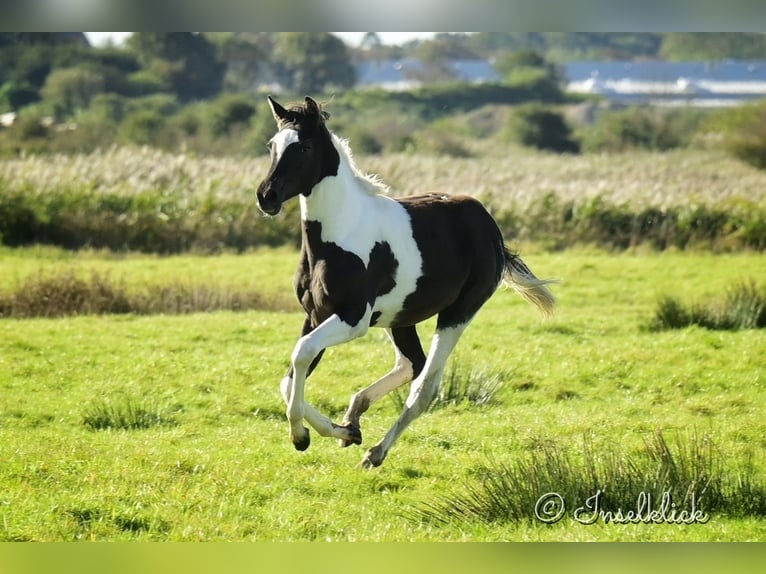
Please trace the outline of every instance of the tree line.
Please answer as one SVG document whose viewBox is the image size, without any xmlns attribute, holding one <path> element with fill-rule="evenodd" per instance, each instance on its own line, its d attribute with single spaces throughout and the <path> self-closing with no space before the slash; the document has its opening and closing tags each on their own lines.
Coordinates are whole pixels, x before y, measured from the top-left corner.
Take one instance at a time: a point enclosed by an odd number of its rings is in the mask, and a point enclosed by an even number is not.
<svg viewBox="0 0 766 574">
<path fill-rule="evenodd" d="M 250 32 L 226 33 L 173 33 L 137 32 L 128 38 L 124 47 L 90 47 L 82 33 L 0 33 L 0 112 L 16 111 L 27 105 L 47 101 L 47 111 L 57 117 L 65 117 L 88 105 L 94 96 L 101 93 L 111 93 L 127 97 L 138 97 L 159 93 L 172 94 L 183 103 L 213 97 L 223 92 L 249 92 L 259 85 L 280 85 L 289 92 L 312 93 L 351 88 L 355 82 L 353 61 L 362 59 L 414 57 L 421 60 L 430 72 L 424 79 L 449 80 L 449 71 L 443 63 L 452 59 L 492 58 L 506 74 L 509 54 L 532 53 L 552 63 L 582 59 L 619 59 L 658 58 L 674 60 L 758 59 L 766 53 L 766 35 L 744 33 L 515 33 L 493 32 L 436 34 L 432 39 L 413 41 L 400 46 L 386 46 L 375 33 L 367 33 L 358 46 L 349 46 L 331 33 Z"/>
<path fill-rule="evenodd" d="M 309 94 L 332 99 L 333 122 L 364 153 L 423 151 L 457 156 L 470 154 L 459 134 L 480 136 L 489 129 L 478 119 L 460 133 L 441 121 L 451 115 L 479 110 L 487 106 L 514 106 L 510 121 L 499 111 L 489 111 L 488 125 L 502 124 L 504 133 L 521 145 L 562 152 L 621 150 L 636 147 L 663 149 L 687 145 L 697 134 L 703 117 L 693 110 L 670 114 L 647 111 L 607 114 L 576 138 L 557 107 L 577 99 L 565 91 L 560 62 L 579 58 L 608 59 L 664 58 L 685 59 L 757 58 L 766 52 L 766 35 L 729 33 L 443 33 L 399 46 L 386 46 L 375 33 L 367 33 L 359 44 L 351 47 L 332 34 L 319 32 L 177 33 L 137 32 L 128 37 L 124 46 L 91 47 L 83 33 L 0 33 L 0 157 L 43 152 L 81 153 L 123 144 L 217 155 L 265 153 L 264 142 L 273 134 L 273 122 L 260 91 L 285 91 L 287 100 Z M 415 58 L 423 62 L 423 87 L 408 91 L 354 90 L 356 60 Z M 714 131 L 736 135 L 724 141 L 735 155 L 762 169 L 766 139 L 761 120 L 765 106 L 752 106 L 722 116 Z M 476 85 L 456 82 L 446 64 L 451 59 L 490 58 L 501 80 L 497 83 Z"/>
</svg>

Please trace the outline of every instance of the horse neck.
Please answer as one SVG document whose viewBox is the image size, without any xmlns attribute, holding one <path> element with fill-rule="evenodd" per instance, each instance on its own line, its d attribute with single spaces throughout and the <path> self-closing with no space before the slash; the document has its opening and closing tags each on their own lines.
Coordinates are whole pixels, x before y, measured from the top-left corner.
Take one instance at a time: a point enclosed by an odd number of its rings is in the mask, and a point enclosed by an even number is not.
<svg viewBox="0 0 766 574">
<path fill-rule="evenodd" d="M 337 176 L 327 176 L 315 186 L 309 196 L 300 196 L 301 210 L 301 216 L 304 221 L 319 221 L 325 226 L 333 226 L 337 231 L 357 225 L 371 197 L 356 173 L 342 146 L 335 141 L 336 137 L 332 135 L 334 145 L 340 156 Z"/>
</svg>

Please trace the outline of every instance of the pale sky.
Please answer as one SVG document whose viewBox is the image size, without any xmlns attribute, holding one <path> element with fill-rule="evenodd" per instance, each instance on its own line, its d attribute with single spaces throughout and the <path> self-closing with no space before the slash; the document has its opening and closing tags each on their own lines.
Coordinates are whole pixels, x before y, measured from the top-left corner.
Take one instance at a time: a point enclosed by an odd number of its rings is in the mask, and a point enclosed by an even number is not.
<svg viewBox="0 0 766 574">
<path fill-rule="evenodd" d="M 378 35 L 384 44 L 392 45 L 397 44 L 401 44 L 414 39 L 421 39 L 433 37 L 434 32 L 377 32 Z M 85 32 L 90 42 L 95 45 L 101 45 L 105 44 L 110 40 L 116 44 L 122 43 L 131 32 Z M 334 34 L 340 37 L 348 44 L 354 46 L 359 44 L 365 33 L 366 32 L 334 32 Z"/>
</svg>

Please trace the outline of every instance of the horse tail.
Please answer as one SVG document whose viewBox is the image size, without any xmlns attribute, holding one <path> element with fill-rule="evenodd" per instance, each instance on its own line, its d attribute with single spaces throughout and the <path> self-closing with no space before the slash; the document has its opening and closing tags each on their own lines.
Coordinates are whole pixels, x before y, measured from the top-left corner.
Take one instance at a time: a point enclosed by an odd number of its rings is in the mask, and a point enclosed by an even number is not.
<svg viewBox="0 0 766 574">
<path fill-rule="evenodd" d="M 507 286 L 511 287 L 527 301 L 540 309 L 546 317 L 550 317 L 553 313 L 555 298 L 546 285 L 558 282 L 554 280 L 542 280 L 537 278 L 518 255 L 504 246 L 504 282 Z"/>
</svg>

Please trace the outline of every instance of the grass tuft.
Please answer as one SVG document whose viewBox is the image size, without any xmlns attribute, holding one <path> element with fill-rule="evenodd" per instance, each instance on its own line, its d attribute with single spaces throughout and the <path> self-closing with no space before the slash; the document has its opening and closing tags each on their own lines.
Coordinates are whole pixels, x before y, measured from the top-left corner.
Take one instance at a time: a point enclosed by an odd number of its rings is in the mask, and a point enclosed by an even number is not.
<svg viewBox="0 0 766 574">
<path fill-rule="evenodd" d="M 687 306 L 674 297 L 666 296 L 659 300 L 654 318 L 650 324 L 650 330 L 656 331 L 683 328 L 694 325 L 714 330 L 732 330 L 766 328 L 766 287 L 759 287 L 754 280 L 738 283 L 728 290 L 721 299 L 713 300 L 703 304 L 697 303 Z"/>
<path fill-rule="evenodd" d="M 82 423 L 92 431 L 106 430 L 141 430 L 163 426 L 174 426 L 176 422 L 174 418 L 163 413 L 156 407 L 146 406 L 136 402 L 132 399 L 126 399 L 118 403 L 108 403 L 103 401 L 95 403 L 88 408 L 83 415 Z"/>
<path fill-rule="evenodd" d="M 504 371 L 464 370 L 457 368 L 452 368 L 443 375 L 437 395 L 429 406 L 429 411 L 452 405 L 467 404 L 477 406 L 489 405 L 496 401 L 496 395 L 508 377 L 508 373 Z M 401 388 L 389 395 L 396 406 L 400 411 L 404 408 L 408 392 L 405 388 Z"/>
<path fill-rule="evenodd" d="M 642 493 L 651 497 L 656 509 L 666 492 L 679 509 L 689 509 L 693 497 L 696 507 L 708 515 L 720 514 L 732 517 L 754 516 L 762 518 L 766 513 L 766 484 L 758 473 L 750 454 L 735 474 L 725 471 L 725 458 L 708 437 L 677 435 L 674 444 L 669 443 L 660 430 L 645 441 L 643 450 L 635 454 L 598 450 L 586 441 L 581 459 L 575 458 L 567 447 L 548 441 L 539 441 L 528 457 L 507 463 L 492 462 L 481 471 L 479 483 L 467 483 L 452 492 L 422 503 L 405 514 L 412 521 L 439 524 L 478 522 L 489 524 L 541 520 L 534 512 L 542 512 L 539 501 L 551 492 L 560 495 L 565 502 L 566 515 L 571 517 L 574 510 L 600 490 L 599 509 L 613 513 L 636 510 L 638 498 Z"/>
</svg>

